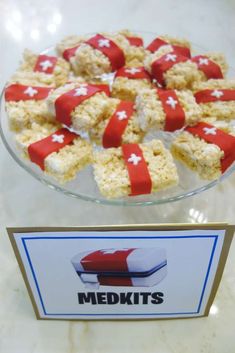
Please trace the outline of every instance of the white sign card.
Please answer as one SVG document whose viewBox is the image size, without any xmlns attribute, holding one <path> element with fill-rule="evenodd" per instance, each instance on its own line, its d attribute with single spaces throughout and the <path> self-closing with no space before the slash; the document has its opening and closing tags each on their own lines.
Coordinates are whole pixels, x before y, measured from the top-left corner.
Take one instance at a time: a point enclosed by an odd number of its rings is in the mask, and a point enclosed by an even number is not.
<svg viewBox="0 0 235 353">
<path fill-rule="evenodd" d="M 176 225 L 127 226 L 79 228 L 33 228 L 20 229 L 12 228 L 8 230 L 12 243 L 38 318 L 46 319 L 129 319 L 178 318 L 207 316 L 220 280 L 234 229 L 223 224 L 214 226 Z"/>
</svg>

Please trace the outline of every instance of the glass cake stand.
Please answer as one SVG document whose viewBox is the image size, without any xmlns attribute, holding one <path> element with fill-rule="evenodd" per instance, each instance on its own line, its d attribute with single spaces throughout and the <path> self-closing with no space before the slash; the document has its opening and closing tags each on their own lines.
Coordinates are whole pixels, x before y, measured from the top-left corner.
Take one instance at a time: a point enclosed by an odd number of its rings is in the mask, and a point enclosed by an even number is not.
<svg viewBox="0 0 235 353">
<path fill-rule="evenodd" d="M 235 163 L 219 178 L 209 182 L 201 179 L 194 173 L 180 163 L 176 161 L 179 177 L 179 182 L 178 186 L 171 188 L 167 190 L 148 195 L 131 196 L 115 199 L 105 199 L 100 193 L 93 177 L 93 170 L 91 165 L 87 167 L 77 174 L 76 179 L 63 185 L 61 185 L 48 175 L 44 174 L 38 166 L 23 158 L 20 151 L 17 149 L 14 137 L 15 134 L 9 130 L 8 123 L 8 119 L 5 110 L 4 89 L 2 90 L 1 97 L 0 133 L 3 141 L 8 151 L 15 161 L 30 174 L 44 184 L 53 189 L 70 196 L 80 199 L 103 204 L 126 206 L 143 206 L 168 203 L 180 200 L 202 192 L 220 183 L 232 173 L 235 171 Z M 160 132 L 152 136 L 148 135 L 147 140 L 153 137 L 160 138 L 168 148 L 175 135 L 164 132 Z M 155 38 L 158 34 L 152 32 L 138 31 L 132 31 L 144 37 L 145 45 Z M 197 45 L 193 45 L 193 54 L 205 53 L 206 50 Z M 43 51 L 44 54 L 55 55 L 55 48 L 52 47 Z M 234 76 L 235 70 L 229 68 L 228 77 Z"/>
</svg>

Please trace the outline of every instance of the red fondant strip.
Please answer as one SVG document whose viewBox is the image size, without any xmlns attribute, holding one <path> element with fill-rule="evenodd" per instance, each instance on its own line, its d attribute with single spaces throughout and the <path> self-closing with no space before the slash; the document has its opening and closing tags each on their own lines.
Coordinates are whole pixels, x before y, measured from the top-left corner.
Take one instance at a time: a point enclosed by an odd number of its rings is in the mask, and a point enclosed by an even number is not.
<svg viewBox="0 0 235 353">
<path fill-rule="evenodd" d="M 203 122 L 199 122 L 196 126 L 192 127 L 187 127 L 185 130 L 201 138 L 207 142 L 210 143 L 217 145 L 224 153 L 224 157 L 221 160 L 221 167 L 222 173 L 234 162 L 235 158 L 235 137 L 224 132 L 223 131 L 216 128 L 212 125 Z"/>
<path fill-rule="evenodd" d="M 168 45 L 168 43 L 164 40 L 160 38 L 155 38 L 147 47 L 146 49 L 152 52 L 153 53 L 159 49 L 161 47 L 165 45 Z"/>
<path fill-rule="evenodd" d="M 76 51 L 79 47 L 81 45 L 77 45 L 77 46 L 64 50 L 63 54 L 63 58 L 67 61 L 70 61 L 71 57 L 75 56 Z"/>
<path fill-rule="evenodd" d="M 68 126 L 70 126 L 72 122 L 71 121 L 71 114 L 74 109 L 85 100 L 89 98 L 95 94 L 101 91 L 101 89 L 92 85 L 82 85 L 65 93 L 56 99 L 55 103 L 56 119 L 58 121 Z"/>
<path fill-rule="evenodd" d="M 105 56 L 107 56 L 111 64 L 112 70 L 115 71 L 119 69 L 121 67 L 125 65 L 125 57 L 123 52 L 122 49 L 111 40 L 99 34 L 96 35 L 85 42 L 94 48 L 101 51 Z"/>
<path fill-rule="evenodd" d="M 220 101 L 235 101 L 235 89 L 213 89 L 215 90 L 209 89 L 204 89 L 206 90 L 199 91 L 194 94 L 194 96 L 196 100 L 197 103 L 206 103 Z"/>
<path fill-rule="evenodd" d="M 63 128 L 59 130 L 58 130 L 49 136 L 41 140 L 31 144 L 28 148 L 28 152 L 30 159 L 33 163 L 35 163 L 43 170 L 45 169 L 44 165 L 44 161 L 47 156 L 54 152 L 58 152 L 60 149 L 69 144 L 76 138 L 78 137 L 78 135 L 64 128 Z"/>
<path fill-rule="evenodd" d="M 105 84 L 92 84 L 93 86 L 98 88 L 99 90 L 104 92 L 106 95 L 110 97 L 111 93 L 109 85 Z"/>
<path fill-rule="evenodd" d="M 143 194 L 147 194 L 151 193 L 152 187 L 152 183 L 150 174 L 148 168 L 148 166 L 144 158 L 142 150 L 138 144 L 123 144 L 122 147 L 123 156 L 128 172 L 130 181 L 131 191 L 130 196 L 133 196 Z"/>
<path fill-rule="evenodd" d="M 34 100 L 42 100 L 46 98 L 52 90 L 52 88 L 46 87 L 29 86 L 18 84 L 12 84 L 5 89 L 5 100 L 8 101 L 13 101 L 17 102 L 23 100 L 21 101 Z"/>
<path fill-rule="evenodd" d="M 128 40 L 130 45 L 133 46 L 140 47 L 144 45 L 143 40 L 142 38 L 138 37 L 132 37 L 126 36 L 127 40 Z"/>
<path fill-rule="evenodd" d="M 185 47 L 177 45 L 172 45 L 173 48 L 175 52 L 188 58 L 191 58 L 191 53 L 189 48 L 187 47 Z"/>
<path fill-rule="evenodd" d="M 57 62 L 57 57 L 44 55 L 39 55 L 35 65 L 34 70 L 36 72 L 40 72 L 48 74 L 52 74 L 54 70 L 55 66 Z"/>
<path fill-rule="evenodd" d="M 163 109 L 166 115 L 165 121 L 165 125 L 164 130 L 172 132 L 176 130 L 181 129 L 185 124 L 185 114 L 183 109 L 180 104 L 179 100 L 175 91 L 173 90 L 167 90 L 157 89 L 157 93 L 159 98 L 161 101 Z"/>
<path fill-rule="evenodd" d="M 146 49 L 152 52 L 152 53 L 156 51 L 161 47 L 165 45 L 171 45 L 175 52 L 181 55 L 185 56 L 189 58 L 191 58 L 191 56 L 190 49 L 187 47 L 177 45 L 173 45 L 164 40 L 160 38 L 156 38 L 150 43 Z"/>
<path fill-rule="evenodd" d="M 171 53 L 163 55 L 163 56 L 156 60 L 152 63 L 152 75 L 158 82 L 160 84 L 164 87 L 164 73 L 166 72 L 176 64 L 187 61 L 189 59 L 188 58 L 178 54 L 174 52 L 171 52 Z"/>
<path fill-rule="evenodd" d="M 129 249 L 110 249 L 98 250 L 91 253 L 87 255 L 81 259 L 81 264 L 85 271 L 103 272 L 108 271 L 128 272 L 127 256 L 135 250 L 133 247 Z"/>
<path fill-rule="evenodd" d="M 103 139 L 102 143 L 104 148 L 119 147 L 122 143 L 122 136 L 128 124 L 128 120 L 131 118 L 134 112 L 134 103 L 126 101 L 122 101 L 117 107 L 114 113 L 111 117 L 107 125 L 103 135 Z"/>
<path fill-rule="evenodd" d="M 220 66 L 211 60 L 206 56 L 201 55 L 197 55 L 199 56 L 196 56 L 191 59 L 197 66 L 199 70 L 203 71 L 203 72 L 208 79 L 219 79 L 223 78 L 223 75 Z"/>
<path fill-rule="evenodd" d="M 143 68 L 145 67 L 125 67 L 121 68 L 116 72 L 115 77 L 126 77 L 130 79 L 146 79 L 150 80 L 151 79 L 149 73 Z"/>
</svg>

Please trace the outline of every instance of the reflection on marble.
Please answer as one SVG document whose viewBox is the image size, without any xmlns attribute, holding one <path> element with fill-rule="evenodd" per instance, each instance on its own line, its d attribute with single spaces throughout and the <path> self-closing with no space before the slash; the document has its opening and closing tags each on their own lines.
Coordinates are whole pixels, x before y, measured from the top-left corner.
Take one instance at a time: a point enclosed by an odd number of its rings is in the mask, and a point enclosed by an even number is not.
<svg viewBox="0 0 235 353">
<path fill-rule="evenodd" d="M 231 177 L 222 184 L 200 195 L 171 204 L 141 208 L 102 206 L 70 198 L 53 191 L 36 181 L 14 162 L 0 142 L 0 230 L 0 353 L 73 353 L 120 352 L 199 353 L 235 353 L 234 321 L 235 281 L 234 271 L 235 243 L 233 242 L 221 284 L 209 317 L 200 319 L 127 322 L 93 322 L 37 321 L 5 230 L 6 226 L 76 226 L 80 225 L 173 222 L 204 222 L 217 221 L 234 222 L 234 206 L 235 176 Z M 38 52 L 51 45 L 67 34 L 89 32 L 103 30 L 114 30 L 127 27 L 135 29 L 186 36 L 192 41 L 212 50 L 220 50 L 226 53 L 229 62 L 233 62 L 235 55 L 234 19 L 235 3 L 230 0 L 187 1 L 159 0 L 130 0 L 98 1 L 72 0 L 68 2 L 61 0 L 34 1 L 30 0 L 1 0 L 0 5 L 0 38 L 1 60 L 0 81 L 2 86 L 18 64 L 23 50 L 26 46 Z"/>
</svg>

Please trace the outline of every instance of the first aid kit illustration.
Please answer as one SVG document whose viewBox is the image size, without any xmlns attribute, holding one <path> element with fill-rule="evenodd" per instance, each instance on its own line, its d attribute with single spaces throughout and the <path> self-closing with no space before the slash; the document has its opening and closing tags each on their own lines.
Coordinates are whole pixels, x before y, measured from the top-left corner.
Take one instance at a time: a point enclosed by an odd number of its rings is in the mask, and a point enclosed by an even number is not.
<svg viewBox="0 0 235 353">
<path fill-rule="evenodd" d="M 119 286 L 142 287 L 152 287 L 161 281 L 167 275 L 167 262 L 165 250 L 160 248 L 125 248 L 121 249 L 117 248 L 112 248 L 108 249 L 101 249 L 93 251 L 87 251 L 79 253 L 72 259 L 72 263 L 81 280 L 85 285 L 86 288 L 92 288 L 97 289 L 101 286 Z"/>
</svg>

